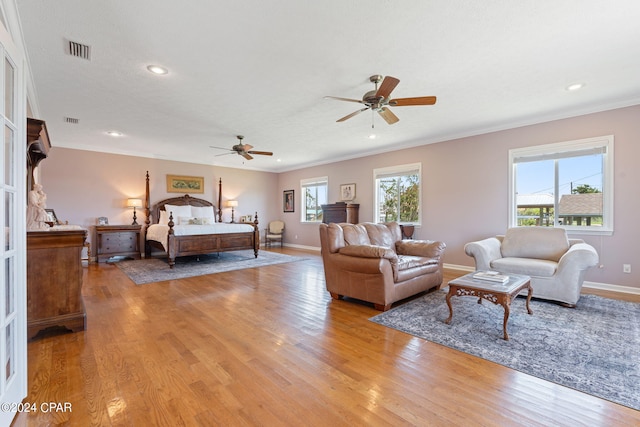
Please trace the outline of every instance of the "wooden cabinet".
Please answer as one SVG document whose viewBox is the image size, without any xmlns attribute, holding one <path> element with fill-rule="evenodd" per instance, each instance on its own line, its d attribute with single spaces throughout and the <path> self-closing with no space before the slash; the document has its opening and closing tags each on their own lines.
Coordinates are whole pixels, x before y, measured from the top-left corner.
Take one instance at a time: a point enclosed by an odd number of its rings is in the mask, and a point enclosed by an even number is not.
<svg viewBox="0 0 640 427">
<path fill-rule="evenodd" d="M 95 227 L 95 242 L 97 253 L 97 261 L 102 262 L 107 260 L 112 257 L 117 256 L 139 259 L 141 255 L 140 244 L 141 225 L 99 225 Z"/>
<path fill-rule="evenodd" d="M 345 222 L 355 224 L 359 223 L 359 204 L 341 203 L 321 205 L 323 212 L 323 223 L 343 223 Z"/>
<path fill-rule="evenodd" d="M 34 338 L 41 330 L 54 327 L 63 327 L 75 332 L 85 330 L 85 312 L 81 294 L 83 271 L 81 261 L 81 255 L 86 237 L 87 231 L 82 229 L 59 231 L 37 231 L 27 232 L 27 329 L 28 339 Z"/>
</svg>

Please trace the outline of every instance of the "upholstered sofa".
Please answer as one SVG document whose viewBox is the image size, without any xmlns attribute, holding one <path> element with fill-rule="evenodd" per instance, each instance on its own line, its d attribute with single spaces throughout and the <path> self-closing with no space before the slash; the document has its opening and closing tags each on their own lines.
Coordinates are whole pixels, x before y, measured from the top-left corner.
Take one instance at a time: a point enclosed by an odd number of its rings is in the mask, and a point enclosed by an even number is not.
<svg viewBox="0 0 640 427">
<path fill-rule="evenodd" d="M 326 281 L 326 288 L 334 299 L 349 297 L 373 303 L 375 308 L 382 311 L 388 310 L 393 303 L 438 286 L 442 283 L 442 256 L 446 246 L 442 241 L 403 240 L 399 224 L 394 222 L 384 224 L 368 223 L 354 224 L 340 223 L 320 224 L 321 249 Z"/>
<path fill-rule="evenodd" d="M 465 253 L 475 259 L 476 270 L 494 270 L 506 273 L 522 274 L 530 276 L 533 290 L 533 297 L 561 302 L 565 305 L 574 307 L 578 301 L 586 270 L 597 265 L 599 258 L 595 249 L 580 239 L 568 239 L 566 232 L 563 228 L 535 227 L 515 227 L 507 230 L 506 234 L 466 244 Z"/>
</svg>

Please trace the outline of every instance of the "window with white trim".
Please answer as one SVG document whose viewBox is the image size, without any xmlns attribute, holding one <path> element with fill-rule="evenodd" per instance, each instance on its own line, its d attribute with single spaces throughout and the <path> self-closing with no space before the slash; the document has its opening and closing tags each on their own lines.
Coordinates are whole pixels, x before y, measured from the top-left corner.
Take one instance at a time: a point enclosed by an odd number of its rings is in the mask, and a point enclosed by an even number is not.
<svg viewBox="0 0 640 427">
<path fill-rule="evenodd" d="M 301 180 L 301 221 L 315 223 L 322 222 L 322 211 L 321 204 L 328 204 L 328 177 L 320 177 Z"/>
<path fill-rule="evenodd" d="M 605 136 L 509 150 L 510 170 L 510 207 L 509 226 L 538 226 L 561 227 L 571 231 L 609 234 L 613 232 L 613 135 Z"/>
<path fill-rule="evenodd" d="M 374 221 L 379 223 L 395 221 L 404 224 L 420 225 L 421 221 L 421 163 L 416 163 L 383 168 L 374 169 L 375 204 Z"/>
</svg>

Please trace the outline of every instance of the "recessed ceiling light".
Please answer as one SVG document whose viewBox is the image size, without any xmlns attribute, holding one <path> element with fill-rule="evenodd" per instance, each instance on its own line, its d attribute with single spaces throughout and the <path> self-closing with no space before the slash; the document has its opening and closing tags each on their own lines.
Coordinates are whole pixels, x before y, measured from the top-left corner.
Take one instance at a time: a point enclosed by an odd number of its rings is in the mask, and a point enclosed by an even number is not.
<svg viewBox="0 0 640 427">
<path fill-rule="evenodd" d="M 283 161 L 279 158 L 275 161 L 279 162 Z"/>
<path fill-rule="evenodd" d="M 159 75 L 163 75 L 168 74 L 168 69 L 165 68 L 161 66 L 155 65 L 149 65 L 147 68 L 149 71 L 155 74 Z"/>
<path fill-rule="evenodd" d="M 369 137 L 369 139 L 374 139 L 376 138 L 376 134 L 370 134 Z"/>
<path fill-rule="evenodd" d="M 566 90 L 569 91 L 576 91 L 584 87 L 586 85 L 583 83 L 575 83 L 566 87 Z"/>
<path fill-rule="evenodd" d="M 118 131 L 112 130 L 107 132 L 108 135 L 114 137 L 119 137 L 124 135 L 122 133 Z"/>
</svg>

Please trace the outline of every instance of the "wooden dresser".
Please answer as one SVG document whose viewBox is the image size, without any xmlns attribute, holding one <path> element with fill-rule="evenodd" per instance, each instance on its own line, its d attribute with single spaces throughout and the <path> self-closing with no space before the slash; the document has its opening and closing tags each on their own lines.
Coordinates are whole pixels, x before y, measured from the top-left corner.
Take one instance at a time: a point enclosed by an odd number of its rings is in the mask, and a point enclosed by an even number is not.
<svg viewBox="0 0 640 427">
<path fill-rule="evenodd" d="M 103 262 L 114 256 L 122 257 L 127 257 L 137 259 L 141 257 L 140 243 L 141 225 L 99 225 L 95 227 L 95 239 L 97 250 L 97 262 Z"/>
<path fill-rule="evenodd" d="M 27 232 L 27 329 L 28 339 L 34 338 L 41 330 L 54 327 L 63 327 L 75 332 L 85 330 L 85 312 L 81 293 L 83 273 L 81 257 L 87 233 L 83 228 L 76 230 L 52 231 L 35 231 Z"/>
<path fill-rule="evenodd" d="M 323 213 L 323 223 L 348 223 L 357 224 L 359 221 L 359 204 L 343 203 L 345 202 L 340 203 L 321 205 Z"/>
</svg>

